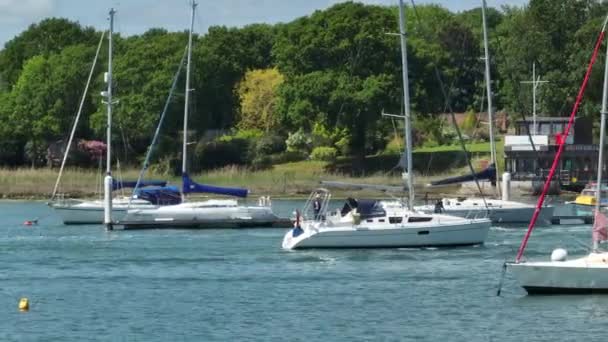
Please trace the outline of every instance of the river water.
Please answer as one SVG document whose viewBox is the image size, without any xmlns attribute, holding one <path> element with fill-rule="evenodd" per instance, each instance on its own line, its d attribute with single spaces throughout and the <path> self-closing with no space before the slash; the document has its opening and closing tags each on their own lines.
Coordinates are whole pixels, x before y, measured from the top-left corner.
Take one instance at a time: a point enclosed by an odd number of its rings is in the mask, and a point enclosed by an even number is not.
<svg viewBox="0 0 608 342">
<path fill-rule="evenodd" d="M 500 297 L 495 296 L 503 260 L 513 258 L 524 232 L 524 227 L 492 228 L 485 246 L 461 248 L 283 251 L 280 247 L 285 229 L 105 231 L 101 226 L 63 226 L 48 207 L 38 202 L 0 202 L 0 341 L 73 341 L 94 340 L 117 341 L 356 341 L 534 341 L 603 340 L 608 322 L 608 296 L 554 296 L 528 297 L 508 273 Z M 566 247 L 572 256 L 585 253 L 590 234 L 590 226 L 553 226 L 535 230 L 526 253 L 529 259 L 547 259 L 554 247 Z M 275 210 L 286 216 L 302 202 L 274 201 Z M 24 313 L 17 310 L 20 297 L 29 297 L 31 310 Z M 41 217 L 39 226 L 23 227 L 23 220 Z"/>
</svg>

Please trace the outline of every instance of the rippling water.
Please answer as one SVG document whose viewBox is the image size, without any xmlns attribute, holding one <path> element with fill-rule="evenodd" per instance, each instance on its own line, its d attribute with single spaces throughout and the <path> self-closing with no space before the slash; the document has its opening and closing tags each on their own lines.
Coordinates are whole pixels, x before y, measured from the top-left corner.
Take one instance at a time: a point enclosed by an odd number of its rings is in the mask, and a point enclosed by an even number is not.
<svg viewBox="0 0 608 342">
<path fill-rule="evenodd" d="M 100 226 L 63 226 L 43 203 L 0 202 L 0 341 L 54 340 L 63 341 L 101 340 L 116 341 L 236 341 L 249 340 L 342 341 L 365 340 L 381 341 L 414 340 L 443 341 L 530 341 L 597 340 L 604 336 L 608 317 L 608 296 L 560 296 L 528 297 L 508 274 L 500 297 L 495 296 L 502 263 L 507 258 L 512 259 L 523 234 L 523 227 L 493 228 L 485 246 L 444 249 L 325 250 L 287 252 L 280 249 L 284 229 L 222 230 L 163 230 L 107 232 Z M 535 230 L 526 254 L 531 259 L 546 258 L 555 247 L 566 247 L 571 255 L 584 253 L 590 236 L 589 226 L 555 226 Z M 277 210 L 286 216 L 298 203 L 274 201 Z M 30 298 L 31 308 L 26 314 L 17 311 L 19 297 Z M 24 227 L 22 221 L 42 216 L 39 226 Z"/>
</svg>

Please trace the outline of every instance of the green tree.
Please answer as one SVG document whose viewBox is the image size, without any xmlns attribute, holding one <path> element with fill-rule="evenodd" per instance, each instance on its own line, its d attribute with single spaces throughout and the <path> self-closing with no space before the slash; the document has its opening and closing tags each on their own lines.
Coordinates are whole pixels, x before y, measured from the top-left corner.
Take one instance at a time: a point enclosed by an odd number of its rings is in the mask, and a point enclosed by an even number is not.
<svg viewBox="0 0 608 342">
<path fill-rule="evenodd" d="M 83 28 L 80 24 L 61 18 L 48 18 L 36 24 L 32 24 L 28 29 L 6 43 L 3 50 L 0 53 L 0 78 L 5 85 L 10 87 L 16 83 L 23 68 L 26 61 L 35 56 L 40 55 L 47 55 L 60 52 L 65 48 L 72 45 L 83 44 L 89 46 L 95 44 L 99 38 L 99 36 L 92 27 Z"/>
<path fill-rule="evenodd" d="M 239 129 L 259 129 L 267 132 L 278 129 L 280 118 L 276 110 L 276 95 L 278 87 L 283 83 L 285 77 L 275 68 L 270 69 L 252 70 L 246 73 L 244 78 L 239 84 L 236 90 L 240 99 L 240 119 L 237 125 Z"/>
</svg>

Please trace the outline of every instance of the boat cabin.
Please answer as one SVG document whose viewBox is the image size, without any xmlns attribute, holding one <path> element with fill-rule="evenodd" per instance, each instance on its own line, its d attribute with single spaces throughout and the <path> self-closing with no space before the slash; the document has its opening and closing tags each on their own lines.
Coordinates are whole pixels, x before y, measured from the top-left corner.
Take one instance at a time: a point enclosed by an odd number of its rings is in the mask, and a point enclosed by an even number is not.
<svg viewBox="0 0 608 342">
<path fill-rule="evenodd" d="M 565 138 L 564 133 L 569 117 L 539 117 L 535 119 L 530 117 L 525 120 L 516 120 L 515 125 L 515 135 L 506 135 L 504 147 L 505 169 L 512 174 L 512 179 L 521 181 L 545 179 L 549 172 L 560 143 L 565 139 L 565 147 L 554 178 L 559 182 L 559 188 L 579 191 L 590 181 L 594 180 L 596 176 L 598 153 L 598 145 L 593 143 L 593 123 L 591 119 L 586 117 L 576 118 L 569 135 Z"/>
</svg>

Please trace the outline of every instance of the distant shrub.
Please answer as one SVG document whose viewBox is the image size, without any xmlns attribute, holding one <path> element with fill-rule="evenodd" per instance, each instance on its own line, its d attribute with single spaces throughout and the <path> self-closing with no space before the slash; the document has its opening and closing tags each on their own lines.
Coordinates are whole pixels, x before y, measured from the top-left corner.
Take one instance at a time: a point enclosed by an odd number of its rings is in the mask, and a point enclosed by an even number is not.
<svg viewBox="0 0 608 342">
<path fill-rule="evenodd" d="M 278 154 L 274 154 L 270 156 L 273 165 L 274 164 L 280 164 L 301 161 L 305 160 L 308 158 L 308 154 L 304 152 L 290 151 L 286 151 Z"/>
<path fill-rule="evenodd" d="M 301 128 L 297 132 L 293 133 L 289 133 L 289 135 L 285 142 L 286 143 L 287 151 L 294 152 L 292 151 L 299 152 L 309 152 L 311 148 L 312 144 L 312 139 L 310 134 L 305 133 Z"/>
<path fill-rule="evenodd" d="M 403 138 L 398 136 L 396 136 L 389 140 L 385 148 L 383 153 L 386 154 L 398 154 L 403 152 Z"/>
<path fill-rule="evenodd" d="M 326 161 L 331 162 L 336 160 L 337 154 L 337 149 L 333 147 L 329 147 L 323 146 L 321 147 L 317 147 L 312 151 L 311 155 L 311 159 L 321 161 Z"/>
<path fill-rule="evenodd" d="M 245 139 L 232 137 L 228 139 L 221 139 L 224 137 L 212 142 L 199 142 L 195 148 L 193 166 L 194 170 L 221 168 L 228 165 L 246 165 L 250 163 L 249 141 Z"/>
<path fill-rule="evenodd" d="M 470 110 L 470 111 L 466 112 L 465 118 L 462 123 L 462 129 L 468 132 L 469 132 L 475 129 L 477 125 L 478 119 L 477 120 L 477 115 L 474 111 Z"/>
<path fill-rule="evenodd" d="M 254 152 L 256 158 L 263 155 L 267 156 L 273 154 L 284 152 L 286 149 L 286 144 L 284 138 L 280 136 L 276 135 L 268 135 L 263 137 L 262 137 L 256 141 L 255 146 Z"/>
</svg>

